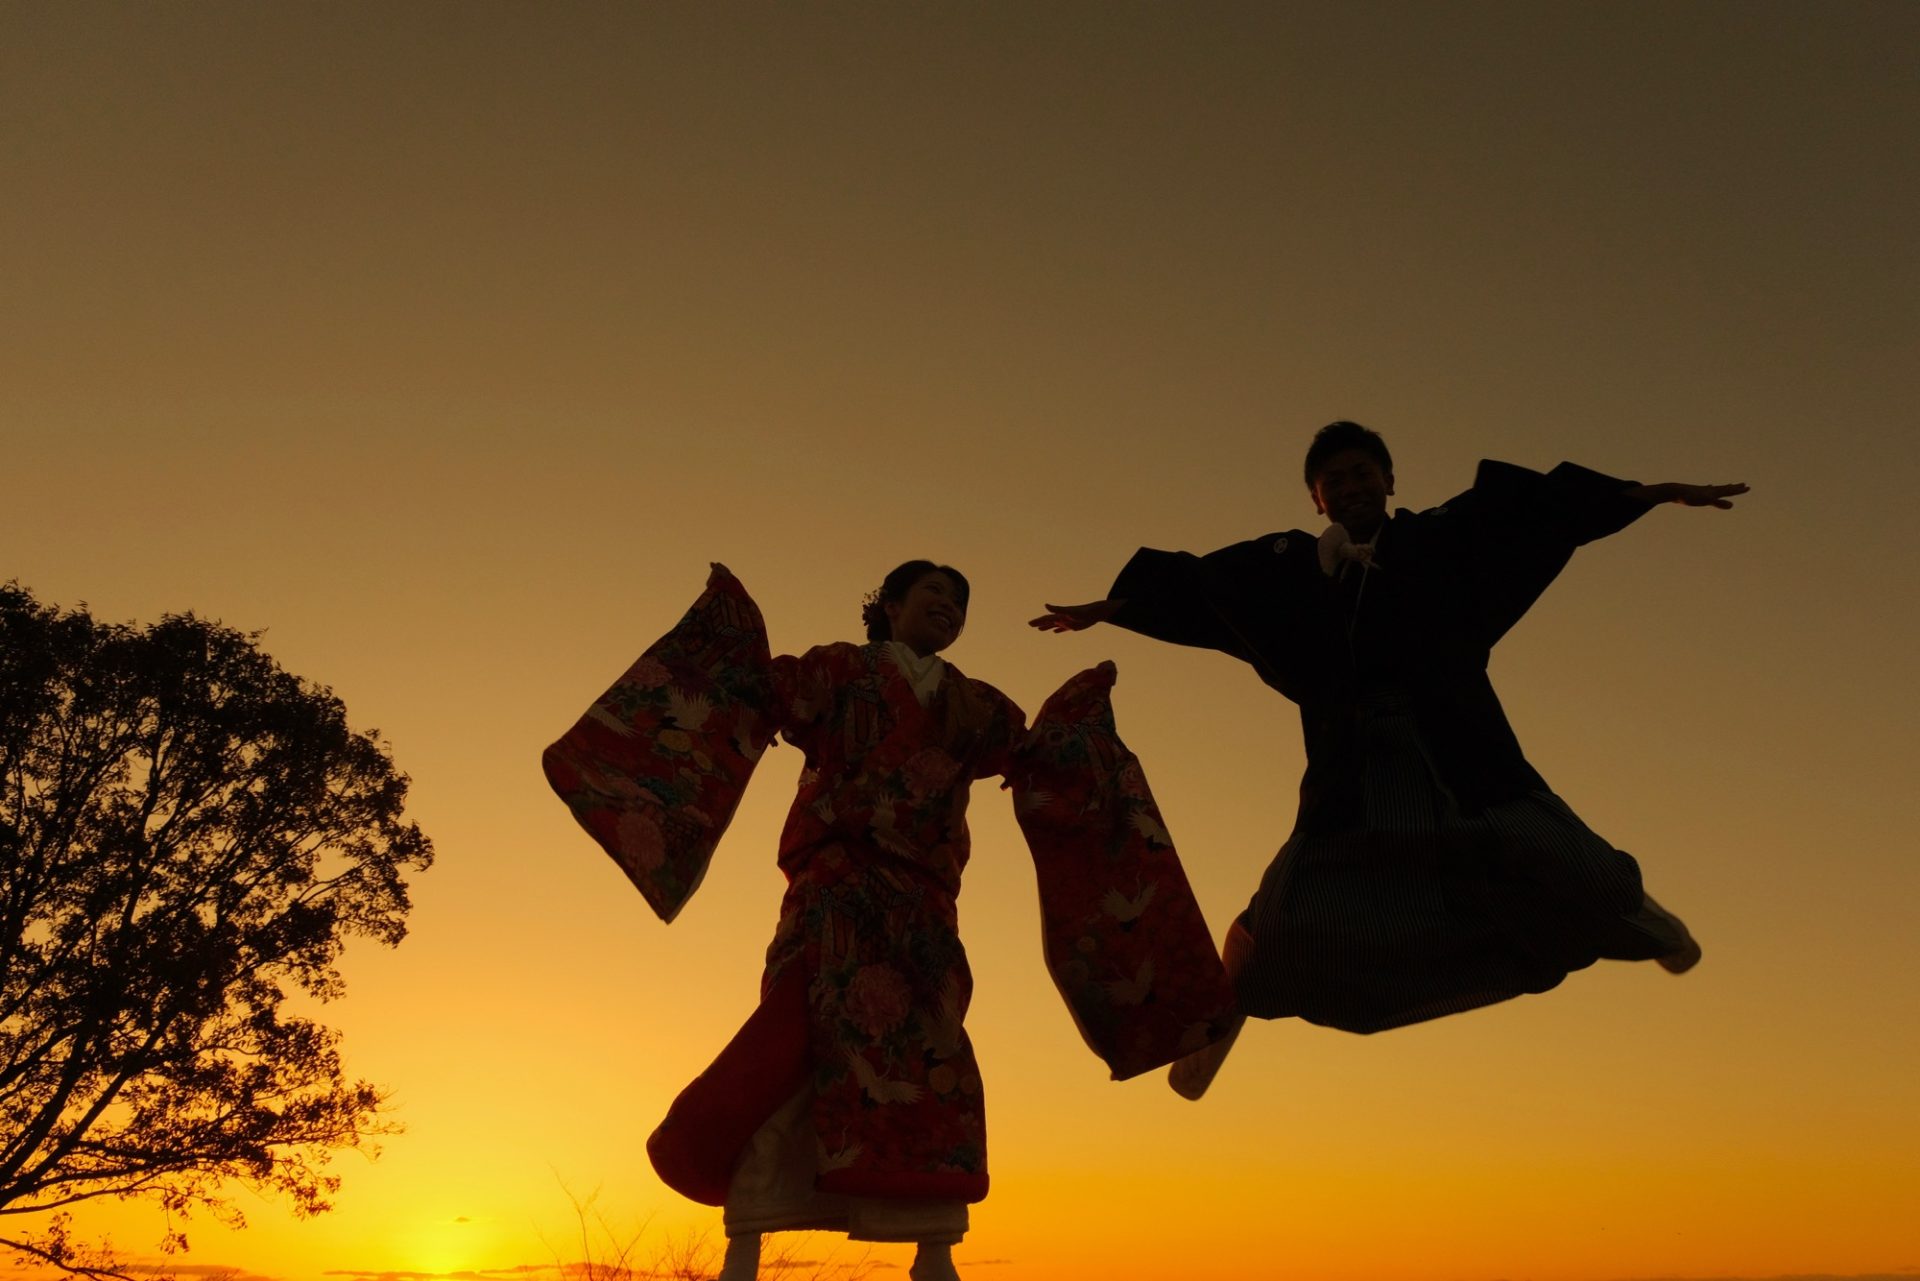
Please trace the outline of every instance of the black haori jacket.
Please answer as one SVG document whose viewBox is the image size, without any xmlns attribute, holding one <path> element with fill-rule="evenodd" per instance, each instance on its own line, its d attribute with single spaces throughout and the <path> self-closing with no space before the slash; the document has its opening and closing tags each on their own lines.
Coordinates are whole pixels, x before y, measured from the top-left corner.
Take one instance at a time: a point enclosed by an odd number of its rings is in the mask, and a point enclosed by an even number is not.
<svg viewBox="0 0 1920 1281">
<path fill-rule="evenodd" d="M 1398 509 L 1377 536 L 1372 569 L 1349 563 L 1331 578 L 1321 569 L 1317 536 L 1298 530 L 1263 535 L 1204 555 L 1141 548 L 1124 567 L 1107 595 L 1125 602 L 1113 622 L 1148 637 L 1225 652 L 1250 664 L 1265 683 L 1299 705 L 1307 755 L 1295 832 L 1321 835 L 1359 824 L 1362 770 L 1359 737 L 1363 698 L 1371 691 L 1393 691 L 1407 697 L 1437 778 L 1466 814 L 1547 786 L 1525 758 L 1486 673 L 1490 651 L 1556 577 L 1578 546 L 1624 528 L 1649 508 L 1624 494 L 1631 483 L 1564 462 L 1546 474 L 1490 460 L 1481 462 L 1472 488 L 1439 506 L 1420 512 Z"/>
</svg>

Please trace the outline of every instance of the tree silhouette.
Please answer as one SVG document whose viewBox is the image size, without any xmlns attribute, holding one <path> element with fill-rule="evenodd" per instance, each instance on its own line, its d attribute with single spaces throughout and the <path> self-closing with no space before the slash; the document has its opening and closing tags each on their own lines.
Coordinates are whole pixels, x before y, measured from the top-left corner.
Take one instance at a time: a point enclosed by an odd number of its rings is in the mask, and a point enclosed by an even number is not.
<svg viewBox="0 0 1920 1281">
<path fill-rule="evenodd" d="M 151 1197 L 168 1212 L 167 1248 L 184 1247 L 177 1221 L 198 1208 L 239 1223 L 225 1190 L 237 1183 L 288 1196 L 297 1215 L 323 1212 L 339 1180 L 325 1171 L 334 1149 L 359 1147 L 389 1127 L 380 1091 L 344 1075 L 334 1031 L 283 1007 L 296 992 L 324 1002 L 343 990 L 336 962 L 349 935 L 397 944 L 410 906 L 402 873 L 431 864 L 431 842 L 401 815 L 407 787 L 374 732 L 352 733 L 338 698 L 281 670 L 250 635 L 184 614 L 144 627 L 98 623 L 83 610 L 60 612 L 12 584 L 0 586 L 0 1216 L 52 1215 L 38 1229 L 0 1235 L 0 1246 L 76 1273 L 110 1276 L 108 1263 L 75 1241 L 63 1209 L 96 1197 Z"/>
</svg>

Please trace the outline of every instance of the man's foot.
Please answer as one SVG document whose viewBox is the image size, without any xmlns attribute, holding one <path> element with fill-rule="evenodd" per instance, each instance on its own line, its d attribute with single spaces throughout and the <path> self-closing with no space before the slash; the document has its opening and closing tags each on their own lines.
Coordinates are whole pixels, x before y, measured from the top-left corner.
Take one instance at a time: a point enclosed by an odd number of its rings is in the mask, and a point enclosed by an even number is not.
<svg viewBox="0 0 1920 1281">
<path fill-rule="evenodd" d="M 909 1270 L 909 1281 L 961 1281 L 951 1258 L 951 1245 L 922 1243 L 918 1247 L 915 1259 Z"/>
<path fill-rule="evenodd" d="M 1175 1062 L 1169 1070 L 1168 1083 L 1176 1093 L 1187 1099 L 1198 1101 L 1210 1086 L 1245 1023 L 1245 1015 L 1236 1017 L 1229 1029 L 1221 1038 Z"/>
<path fill-rule="evenodd" d="M 1684 974 L 1698 964 L 1703 954 L 1703 949 L 1689 934 L 1686 943 L 1682 949 L 1658 958 L 1657 963 L 1670 974 Z"/>
<path fill-rule="evenodd" d="M 1704 952 L 1682 920 L 1662 907 L 1650 896 L 1643 896 L 1643 908 L 1678 935 L 1682 941 L 1675 949 L 1655 959 L 1659 965 L 1669 973 L 1677 975 L 1685 973 L 1698 964 Z"/>
</svg>

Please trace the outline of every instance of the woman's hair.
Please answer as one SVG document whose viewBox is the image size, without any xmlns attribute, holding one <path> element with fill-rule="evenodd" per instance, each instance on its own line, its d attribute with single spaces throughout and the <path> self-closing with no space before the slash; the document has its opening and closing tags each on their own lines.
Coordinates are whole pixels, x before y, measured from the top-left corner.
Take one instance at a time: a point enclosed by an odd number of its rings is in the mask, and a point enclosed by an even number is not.
<svg viewBox="0 0 1920 1281">
<path fill-rule="evenodd" d="M 1385 475 L 1392 472 L 1391 456 L 1381 435 L 1355 422 L 1340 419 L 1325 426 L 1317 432 L 1307 452 L 1304 469 L 1306 486 L 1312 491 L 1318 474 L 1333 456 L 1349 449 L 1359 449 L 1371 455 Z"/>
<path fill-rule="evenodd" d="M 912 560 L 902 564 L 887 574 L 879 588 L 868 594 L 863 603 L 862 616 L 868 641 L 885 641 L 891 639 L 891 626 L 885 610 L 886 604 L 903 600 L 912 587 L 928 574 L 937 572 L 950 577 L 957 589 L 957 598 L 962 611 L 966 610 L 971 589 L 965 576 L 955 569 L 926 560 Z"/>
</svg>

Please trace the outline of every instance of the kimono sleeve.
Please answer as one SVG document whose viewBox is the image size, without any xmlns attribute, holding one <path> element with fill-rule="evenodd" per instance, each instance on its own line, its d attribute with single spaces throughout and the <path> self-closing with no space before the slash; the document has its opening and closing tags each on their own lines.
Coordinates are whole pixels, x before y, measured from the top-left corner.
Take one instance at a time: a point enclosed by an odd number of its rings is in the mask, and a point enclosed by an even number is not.
<svg viewBox="0 0 1920 1281">
<path fill-rule="evenodd" d="M 1046 964 L 1084 1039 L 1118 1080 L 1134 1076 L 1193 1052 L 1222 1035 L 1232 1006 L 1231 986 L 1139 764 L 1117 735 L 1108 696 L 1116 671 L 1108 662 L 1074 676 L 1044 704 L 1014 763 L 1011 778 L 1018 820 L 1036 862 Z"/>
<path fill-rule="evenodd" d="M 968 685 L 972 697 L 984 706 L 984 727 L 981 732 L 982 749 L 976 757 L 971 772 L 975 779 L 997 776 L 1005 777 L 1009 786 L 1014 775 L 1019 751 L 1027 736 L 1027 721 L 1022 709 L 999 690 L 981 681 L 969 680 Z"/>
<path fill-rule="evenodd" d="M 775 726 L 767 713 L 771 662 L 761 613 L 740 583 L 723 566 L 714 565 L 706 589 L 676 626 L 650 646 L 542 757 L 546 778 L 580 825 L 610 855 L 664 921 L 673 920 L 699 884 Z"/>
<path fill-rule="evenodd" d="M 1250 664 L 1266 684 L 1297 701 L 1313 683 L 1326 638 L 1325 583 L 1318 569 L 1315 539 L 1299 530 L 1242 541 L 1203 555 L 1142 548 L 1127 563 L 1109 590 L 1109 598 L 1124 602 L 1111 621 L 1119 627 L 1172 643 L 1215 650 Z"/>
<path fill-rule="evenodd" d="M 1545 475 L 1517 465 L 1486 459 L 1479 464 L 1472 489 L 1449 505 L 1466 510 L 1471 518 L 1502 526 L 1509 535 L 1575 547 L 1622 530 L 1648 511 L 1647 505 L 1624 496 L 1637 482 L 1615 478 L 1571 463 L 1561 463 Z"/>
<path fill-rule="evenodd" d="M 1217 650 L 1245 659 L 1244 645 L 1220 608 L 1221 559 L 1236 551 L 1230 548 L 1201 557 L 1188 552 L 1174 552 L 1142 547 L 1129 559 L 1110 588 L 1107 597 L 1125 602 L 1112 621 L 1118 626 L 1170 643 Z"/>
<path fill-rule="evenodd" d="M 1483 459 L 1471 489 L 1424 515 L 1442 519 L 1448 524 L 1474 598 L 1483 644 L 1490 647 L 1518 621 L 1564 568 L 1578 547 L 1622 530 L 1648 511 L 1647 505 L 1624 496 L 1633 483 L 1564 462 L 1545 475 L 1513 464 Z"/>
<path fill-rule="evenodd" d="M 765 708 L 769 721 L 769 734 L 777 732 L 790 743 L 801 748 L 811 758 L 813 732 L 832 709 L 838 688 L 857 678 L 860 660 L 858 647 L 843 643 L 813 647 L 799 656 L 779 655 L 770 660 Z"/>
</svg>

